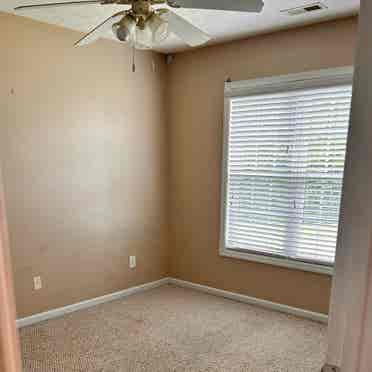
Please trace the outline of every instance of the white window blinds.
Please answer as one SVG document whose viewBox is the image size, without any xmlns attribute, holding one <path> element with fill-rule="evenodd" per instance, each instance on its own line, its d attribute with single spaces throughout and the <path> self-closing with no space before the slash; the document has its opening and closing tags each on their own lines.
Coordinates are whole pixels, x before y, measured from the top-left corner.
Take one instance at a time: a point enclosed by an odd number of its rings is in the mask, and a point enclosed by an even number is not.
<svg viewBox="0 0 372 372">
<path fill-rule="evenodd" d="M 234 97 L 229 98 L 229 104 L 226 157 L 227 169 L 225 181 L 224 242 L 226 249 L 255 253 L 324 265 L 332 265 L 334 261 L 337 238 L 340 204 L 352 89 L 350 84 L 323 86 Z"/>
</svg>

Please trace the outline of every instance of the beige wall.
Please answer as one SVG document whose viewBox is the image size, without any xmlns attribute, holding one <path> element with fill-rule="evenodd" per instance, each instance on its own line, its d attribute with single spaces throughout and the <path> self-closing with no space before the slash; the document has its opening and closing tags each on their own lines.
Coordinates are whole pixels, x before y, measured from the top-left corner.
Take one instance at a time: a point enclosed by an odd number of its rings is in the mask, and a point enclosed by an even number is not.
<svg viewBox="0 0 372 372">
<path fill-rule="evenodd" d="M 101 295 L 168 275 L 314 311 L 327 312 L 331 280 L 327 276 L 220 257 L 218 253 L 223 103 L 223 82 L 228 77 L 238 80 L 352 64 L 356 31 L 356 18 L 252 38 L 242 41 L 177 54 L 174 63 L 166 69 L 161 56 L 150 53 L 137 53 L 137 74 L 130 73 L 130 50 L 114 42 L 102 41 L 80 50 L 70 47 L 80 35 L 75 32 L 0 13 L 1 49 L 0 68 L 0 158 L 3 164 L 18 313 L 20 317 Z M 44 289 L 36 292 L 31 288 L 34 275 L 42 275 Z M 128 255 L 137 255 L 138 269 L 128 270 Z M 152 71 L 152 58 L 156 60 L 157 72 Z M 168 235 L 168 215 L 171 231 Z M 172 243 L 168 252 L 168 237 Z"/>
<path fill-rule="evenodd" d="M 20 317 L 65 305 L 164 277 L 168 273 L 166 202 L 166 162 L 164 94 L 165 90 L 165 67 L 162 56 L 150 53 L 137 53 L 137 74 L 131 73 L 130 50 L 115 42 L 101 41 L 89 47 L 78 49 L 72 47 L 79 33 L 0 13 L 0 113 L 0 158 L 3 166 L 18 315 Z M 41 291 L 33 291 L 32 277 L 41 274 L 44 286 Z M 128 270 L 128 255 L 137 255 L 137 270 Z M 152 57 L 156 60 L 157 72 L 152 72 Z"/>
<path fill-rule="evenodd" d="M 229 77 L 234 81 L 274 75 L 292 73 L 353 64 L 357 19 L 344 20 L 257 37 L 224 45 L 211 47 L 176 55 L 175 61 L 170 67 L 168 76 L 169 126 L 170 135 L 171 237 L 171 276 L 310 310 L 328 313 L 331 279 L 326 276 L 218 256 L 220 213 L 220 192 L 224 81 Z"/>
</svg>

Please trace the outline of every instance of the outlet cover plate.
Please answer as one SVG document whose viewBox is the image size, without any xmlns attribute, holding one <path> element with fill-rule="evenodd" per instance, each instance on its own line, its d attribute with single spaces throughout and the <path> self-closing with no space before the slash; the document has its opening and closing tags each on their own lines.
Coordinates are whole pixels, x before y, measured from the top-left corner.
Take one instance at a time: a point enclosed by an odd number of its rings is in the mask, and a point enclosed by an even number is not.
<svg viewBox="0 0 372 372">
<path fill-rule="evenodd" d="M 129 259 L 129 267 L 132 269 L 136 268 L 136 256 L 130 256 Z"/>
<path fill-rule="evenodd" d="M 40 276 L 37 276 L 33 278 L 34 286 L 34 290 L 40 290 L 42 287 L 42 281 Z"/>
</svg>

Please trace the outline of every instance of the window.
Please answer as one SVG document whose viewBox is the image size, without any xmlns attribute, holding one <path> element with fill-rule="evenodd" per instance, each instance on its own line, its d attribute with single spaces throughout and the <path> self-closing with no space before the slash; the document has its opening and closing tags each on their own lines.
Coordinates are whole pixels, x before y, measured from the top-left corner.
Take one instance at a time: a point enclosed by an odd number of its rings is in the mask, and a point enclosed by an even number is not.
<svg viewBox="0 0 372 372">
<path fill-rule="evenodd" d="M 222 218 L 220 254 L 227 256 L 241 258 L 313 271 L 331 273 L 336 249 L 345 157 L 352 92 L 352 69 L 347 68 L 243 82 L 225 83 L 225 118 Z"/>
</svg>

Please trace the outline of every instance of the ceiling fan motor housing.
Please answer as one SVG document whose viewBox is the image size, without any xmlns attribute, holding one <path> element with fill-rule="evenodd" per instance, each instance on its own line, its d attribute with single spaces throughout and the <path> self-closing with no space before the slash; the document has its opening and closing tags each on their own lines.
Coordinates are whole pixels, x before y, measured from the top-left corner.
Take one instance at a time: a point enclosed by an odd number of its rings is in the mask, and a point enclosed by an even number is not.
<svg viewBox="0 0 372 372">
<path fill-rule="evenodd" d="M 135 14 L 138 15 L 146 17 L 150 15 L 152 12 L 151 5 L 151 1 L 149 0 L 137 0 L 132 2 L 132 9 Z"/>
</svg>

